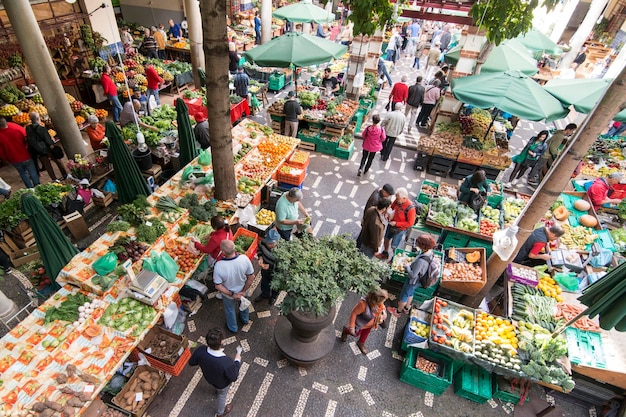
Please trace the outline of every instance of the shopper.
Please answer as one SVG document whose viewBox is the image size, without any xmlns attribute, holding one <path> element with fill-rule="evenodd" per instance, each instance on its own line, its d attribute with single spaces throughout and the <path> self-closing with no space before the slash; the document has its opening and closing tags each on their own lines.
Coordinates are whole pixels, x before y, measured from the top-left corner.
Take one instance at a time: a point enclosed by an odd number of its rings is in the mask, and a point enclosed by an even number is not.
<svg viewBox="0 0 626 417">
<path fill-rule="evenodd" d="M 243 67 L 239 66 L 237 69 L 237 72 L 234 77 L 233 84 L 235 89 L 235 93 L 242 98 L 247 100 L 248 96 L 248 88 L 250 81 L 249 76 L 244 72 Z"/>
<path fill-rule="evenodd" d="M 195 138 L 198 143 L 203 150 L 209 149 L 210 145 L 210 141 L 209 124 L 207 119 L 201 114 L 197 114 L 195 117 L 196 122 L 197 122 L 193 129 Z"/>
<path fill-rule="evenodd" d="M 91 115 L 87 118 L 88 124 L 85 130 L 89 138 L 91 146 L 94 151 L 106 148 L 106 146 L 103 142 L 106 137 L 105 134 L 105 128 L 100 122 L 97 116 Z"/>
<path fill-rule="evenodd" d="M 275 220 L 276 229 L 282 238 L 290 241 L 292 232 L 294 226 L 301 226 L 305 225 L 305 219 L 298 218 L 298 214 L 301 213 L 310 220 L 310 217 L 307 211 L 301 202 L 303 195 L 301 189 L 294 187 L 287 192 L 286 192 L 278 199 L 275 210 L 276 217 Z"/>
<path fill-rule="evenodd" d="M 416 68 L 419 70 L 421 65 L 420 65 L 423 54 L 425 49 L 430 48 L 430 42 L 426 41 L 421 41 L 416 47 L 414 54 L 414 61 L 412 65 L 412 68 Z"/>
<path fill-rule="evenodd" d="M 240 58 L 237 52 L 237 50 L 235 42 L 229 42 L 229 70 L 232 75 L 236 74 L 239 64 Z"/>
<path fill-rule="evenodd" d="M 115 122 L 118 123 L 120 119 L 120 116 L 123 109 L 122 105 L 119 100 L 116 84 L 111 77 L 112 71 L 110 66 L 106 65 L 104 68 L 103 73 L 101 77 L 101 84 L 104 91 L 104 95 L 108 98 L 111 103 L 113 112 L 113 117 Z"/>
<path fill-rule="evenodd" d="M 626 132 L 626 122 L 624 122 L 614 121 L 609 129 L 607 133 L 608 136 L 621 136 L 621 135 L 625 130 Z"/>
<path fill-rule="evenodd" d="M 430 49 L 429 51 L 426 68 L 425 67 L 426 74 L 425 79 L 429 82 L 435 72 L 438 68 L 438 63 L 440 59 L 441 55 L 440 47 L 440 43 L 437 41 Z"/>
<path fill-rule="evenodd" d="M 424 98 L 422 104 L 421 109 L 416 121 L 416 126 L 424 128 L 426 127 L 431 113 L 441 96 L 441 92 L 440 87 L 441 84 L 439 80 L 435 79 L 432 84 L 425 87 Z"/>
<path fill-rule="evenodd" d="M 465 177 L 459 188 L 459 202 L 464 203 L 477 212 L 480 210 L 485 201 L 489 186 L 486 180 L 486 176 L 485 171 L 481 169 L 472 174 Z"/>
<path fill-rule="evenodd" d="M 288 93 L 286 102 L 284 103 L 283 112 L 285 115 L 285 136 L 296 137 L 298 132 L 298 124 L 299 126 L 298 116 L 302 114 L 302 109 L 298 101 L 297 101 L 295 92 L 293 90 Z"/>
<path fill-rule="evenodd" d="M 416 207 L 410 202 L 407 190 L 403 188 L 396 189 L 396 199 L 389 208 L 393 213 L 387 226 L 384 238 L 384 252 L 376 254 L 377 258 L 385 260 L 389 259 L 389 254 L 393 252 L 399 245 L 405 235 L 407 230 L 415 224 L 417 213 Z"/>
<path fill-rule="evenodd" d="M 217 399 L 216 404 L 217 412 L 216 417 L 221 417 L 227 415 L 232 409 L 232 403 L 226 404 L 230 384 L 236 381 L 239 375 L 241 360 L 241 355 L 242 349 L 240 345 L 236 349 L 236 353 L 234 360 L 225 355 L 223 347 L 224 334 L 221 330 L 217 328 L 210 329 L 206 336 L 206 341 L 208 346 L 200 345 L 195 349 L 189 360 L 189 366 L 200 366 L 205 380 L 216 389 Z"/>
<path fill-rule="evenodd" d="M 258 11 L 255 11 L 254 18 L 255 41 L 256 45 L 260 45 L 261 43 L 261 24 L 262 26 L 261 20 L 258 15 Z"/>
<path fill-rule="evenodd" d="M 157 43 L 155 37 L 151 33 L 150 29 L 146 28 L 144 31 L 144 37 L 142 43 L 142 47 L 144 54 L 147 58 L 151 58 L 158 59 L 158 48 Z"/>
<path fill-rule="evenodd" d="M 371 291 L 356 304 L 351 313 L 348 326 L 344 327 L 341 338 L 342 343 L 347 340 L 348 334 L 359 338 L 356 344 L 362 354 L 368 354 L 368 350 L 364 345 L 372 329 L 376 329 L 386 320 L 385 302 L 388 298 L 388 293 L 384 290 L 380 289 L 376 289 Z"/>
<path fill-rule="evenodd" d="M 211 218 L 210 223 L 213 231 L 203 239 L 207 241 L 206 245 L 201 243 L 198 239 L 192 236 L 192 240 L 196 249 L 204 253 L 208 254 L 208 264 L 212 267 L 215 263 L 223 258 L 224 254 L 220 247 L 221 242 L 225 240 L 234 240 L 233 232 L 231 230 L 230 226 L 221 215 L 216 215 Z"/>
<path fill-rule="evenodd" d="M 139 118 L 138 113 L 141 109 L 141 104 L 139 100 L 133 99 L 124 104 L 123 110 L 120 116 L 120 126 L 123 127 L 130 123 L 134 123 L 139 125 L 139 126 L 149 130 L 158 131 L 158 128 L 149 125 L 143 122 Z"/>
<path fill-rule="evenodd" d="M 388 160 L 396 140 L 402 133 L 406 122 L 406 118 L 404 114 L 404 103 L 396 103 L 395 111 L 389 112 L 381 124 L 385 131 L 387 138 L 384 144 L 383 150 L 381 152 L 381 160 L 386 161 Z"/>
<path fill-rule="evenodd" d="M 361 223 L 361 231 L 359 236 L 361 244 L 360 251 L 368 257 L 373 258 L 380 248 L 382 243 L 387 222 L 386 213 L 391 204 L 390 200 L 386 198 L 378 201 L 376 206 L 370 207 L 366 210 Z"/>
<path fill-rule="evenodd" d="M 406 48 L 409 50 L 409 53 L 413 53 L 419 41 L 420 31 L 421 33 L 421 27 L 418 20 L 414 20 L 410 26 L 408 27 L 408 31 L 409 41 Z"/>
<path fill-rule="evenodd" d="M 386 51 L 386 59 L 393 62 L 393 67 L 395 70 L 395 64 L 399 57 L 400 53 L 400 49 L 402 45 L 402 40 L 401 35 L 397 33 L 397 29 L 392 29 L 392 34 L 389 41 Z"/>
<path fill-rule="evenodd" d="M 441 266 L 434 254 L 433 249 L 436 245 L 434 238 L 429 234 L 422 234 L 416 239 L 416 244 L 420 251 L 420 253 L 413 261 L 410 265 L 406 265 L 407 278 L 404 283 L 399 296 L 397 307 L 388 307 L 387 310 L 396 317 L 400 317 L 402 313 L 409 313 L 413 298 L 413 294 L 417 288 L 429 288 L 436 284 L 439 277 L 439 273 Z"/>
<path fill-rule="evenodd" d="M 389 101 L 391 104 L 391 109 L 392 111 L 396 109 L 396 105 L 399 103 L 405 104 L 407 100 L 408 96 L 408 92 L 409 88 L 407 84 L 408 79 L 408 75 L 402 75 L 401 81 L 395 84 L 394 85 L 389 95 Z"/>
<path fill-rule="evenodd" d="M 363 218 L 368 208 L 377 206 L 379 201 L 385 199 L 391 199 L 394 194 L 394 188 L 389 184 L 384 184 L 382 188 L 376 190 L 371 194 L 366 203 L 364 209 Z M 356 244 L 357 248 L 361 249 L 361 232 L 356 240 Z M 384 221 L 387 221 L 386 216 Z M 361 224 L 364 222 L 361 220 Z"/>
<path fill-rule="evenodd" d="M 616 205 L 621 203 L 622 199 L 614 198 L 610 198 L 614 191 L 614 185 L 619 183 L 625 176 L 620 172 L 614 172 L 609 175 L 608 178 L 599 177 L 595 179 L 587 191 L 590 200 L 596 211 L 606 204 L 611 205 Z"/>
<path fill-rule="evenodd" d="M 341 44 L 347 46 L 351 44 L 353 40 L 353 31 L 354 23 L 350 22 L 344 29 L 341 33 L 340 38 Z"/>
<path fill-rule="evenodd" d="M 150 106 L 150 97 L 154 96 L 155 101 L 157 108 L 160 104 L 159 89 L 164 85 L 164 79 L 160 76 L 158 74 L 153 64 L 148 64 L 145 69 L 145 73 L 148 85 L 147 86 L 147 97 L 148 103 L 147 107 L 148 113 L 150 115 L 153 109 Z"/>
<path fill-rule="evenodd" d="M 383 81 L 382 82 L 383 77 L 386 78 L 390 87 L 393 87 L 393 83 L 390 75 L 386 66 L 385 61 L 381 58 L 383 57 L 379 57 L 378 60 L 377 69 L 381 85 Z"/>
<path fill-rule="evenodd" d="M 156 27 L 152 25 L 151 31 L 156 42 L 157 46 L 157 55 L 159 59 L 164 60 L 166 59 L 166 37 L 165 33 Z"/>
<path fill-rule="evenodd" d="M 120 38 L 125 52 L 129 52 L 132 47 L 134 40 L 132 35 L 127 27 L 122 27 L 121 32 Z"/>
<path fill-rule="evenodd" d="M 213 280 L 216 290 L 222 294 L 222 298 L 226 319 L 227 329 L 234 334 L 238 331 L 236 310 L 238 301 L 239 317 L 244 325 L 249 322 L 249 308 L 245 306 L 249 304 L 246 294 L 254 279 L 254 269 L 250 260 L 247 256 L 238 254 L 233 241 L 225 239 L 220 244 L 220 248 L 225 257 L 215 263 L 213 274 Z"/>
<path fill-rule="evenodd" d="M 259 268 L 261 269 L 261 294 L 253 300 L 257 303 L 265 299 L 269 301 L 273 305 L 279 293 L 271 289 L 271 284 L 275 267 L 277 262 L 275 255 L 273 254 L 273 250 L 279 242 L 280 235 L 274 228 L 267 231 L 266 235 L 259 244 L 257 254 Z"/>
<path fill-rule="evenodd" d="M 386 136 L 385 129 L 379 125 L 380 121 L 380 117 L 377 113 L 372 116 L 372 125 L 368 126 L 364 129 L 362 134 L 363 142 L 363 152 L 357 175 L 359 177 L 363 174 L 363 168 L 366 175 L 369 170 L 377 151 L 378 152 L 383 149 L 383 144 L 386 140 Z"/>
<path fill-rule="evenodd" d="M 542 172 L 545 167 L 550 168 L 559 155 L 561 147 L 568 138 L 574 133 L 577 128 L 577 124 L 571 123 L 562 130 L 558 130 L 548 139 L 548 148 L 535 164 L 528 177 L 528 184 L 536 187 L 542 178 Z"/>
<path fill-rule="evenodd" d="M 41 120 L 40 115 L 36 112 L 31 112 L 29 116 L 32 123 L 25 128 L 27 142 L 29 151 L 33 158 L 38 158 L 46 170 L 52 181 L 63 180 L 67 177 L 67 171 L 62 161 L 63 153 L 57 154 L 53 154 L 54 143 L 47 129 L 41 125 Z M 55 163 L 61 175 L 57 176 L 51 163 L 51 159 Z"/>
<path fill-rule="evenodd" d="M 560 225 L 549 226 L 545 225 L 544 226 L 534 230 L 529 236 L 518 252 L 513 261 L 513 262 L 533 267 L 534 266 L 545 264 L 546 261 L 551 259 L 550 250 L 550 242 L 556 242 L 558 238 L 562 236 L 564 232 Z"/>
<path fill-rule="evenodd" d="M 451 40 L 450 26 L 451 25 L 447 24 L 443 26 L 443 32 L 441 35 L 439 48 L 441 52 L 445 51 L 447 50 Z"/>
<path fill-rule="evenodd" d="M 12 122 L 8 122 L 4 117 L 0 117 L 0 160 L 5 161 L 13 165 L 18 172 L 22 180 L 27 188 L 32 188 L 39 184 L 39 174 L 34 162 L 32 159 L 27 147 L 26 136 L 26 130 L 21 126 Z"/>
<path fill-rule="evenodd" d="M 546 140 L 548 136 L 548 130 L 542 130 L 537 135 L 532 137 L 525 146 L 520 154 L 513 157 L 514 167 L 509 177 L 509 185 L 516 185 L 525 174 L 528 169 L 532 169 L 539 159 L 547 149 L 547 144 Z"/>
<path fill-rule="evenodd" d="M 408 118 L 408 133 L 410 133 L 413 125 L 414 125 L 418 115 L 418 111 L 423 102 L 424 98 L 425 88 L 422 84 L 423 77 L 421 76 L 417 76 L 415 84 L 409 88 L 408 93 L 407 104 L 405 112 L 405 118 Z"/>
</svg>

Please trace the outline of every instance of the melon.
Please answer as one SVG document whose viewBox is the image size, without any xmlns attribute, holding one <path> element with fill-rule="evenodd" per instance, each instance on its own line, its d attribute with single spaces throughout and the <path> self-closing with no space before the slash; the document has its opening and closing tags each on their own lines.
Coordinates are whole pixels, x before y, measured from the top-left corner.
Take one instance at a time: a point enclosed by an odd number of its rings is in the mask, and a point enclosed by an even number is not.
<svg viewBox="0 0 626 417">
<path fill-rule="evenodd" d="M 574 208 L 579 211 L 587 212 L 591 207 L 590 203 L 582 199 L 579 199 L 574 202 Z"/>
<path fill-rule="evenodd" d="M 563 206 L 559 206 L 553 211 L 553 215 L 557 220 L 562 221 L 563 221 L 569 217 L 569 211 Z"/>
<path fill-rule="evenodd" d="M 589 215 L 581 215 L 578 220 L 581 225 L 592 228 L 596 226 L 598 224 L 598 220 L 593 216 Z"/>
</svg>

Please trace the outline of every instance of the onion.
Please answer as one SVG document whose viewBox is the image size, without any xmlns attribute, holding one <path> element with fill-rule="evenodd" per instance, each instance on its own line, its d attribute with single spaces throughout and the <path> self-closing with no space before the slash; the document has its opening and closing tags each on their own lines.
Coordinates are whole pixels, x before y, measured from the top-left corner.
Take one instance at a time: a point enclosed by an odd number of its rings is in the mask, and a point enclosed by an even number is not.
<svg viewBox="0 0 626 417">
<path fill-rule="evenodd" d="M 86 309 L 86 307 L 85 306 L 82 306 L 78 307 L 79 314 L 80 313 L 81 313 L 85 311 Z"/>
</svg>

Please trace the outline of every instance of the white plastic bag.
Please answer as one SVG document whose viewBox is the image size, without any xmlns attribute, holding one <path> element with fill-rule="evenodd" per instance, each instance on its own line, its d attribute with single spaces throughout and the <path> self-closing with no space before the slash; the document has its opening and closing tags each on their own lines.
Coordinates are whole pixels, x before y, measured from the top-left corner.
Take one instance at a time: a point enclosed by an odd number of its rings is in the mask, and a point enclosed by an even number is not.
<svg viewBox="0 0 626 417">
<path fill-rule="evenodd" d="M 177 303 L 171 302 L 167 307 L 164 313 L 163 314 L 164 323 L 166 327 L 166 328 L 171 329 L 175 323 L 178 313 L 178 308 L 176 304 Z"/>
<path fill-rule="evenodd" d="M 240 301 L 239 310 L 242 311 L 246 310 L 251 304 L 251 302 L 245 297 L 241 297 Z"/>
<path fill-rule="evenodd" d="M 157 103 L 155 97 L 152 95 L 151 95 L 148 102 L 148 107 L 150 112 L 151 112 L 157 107 Z"/>
<path fill-rule="evenodd" d="M 1 177 L 0 180 L 0 189 L 6 190 L 9 191 L 11 190 L 11 185 L 10 185 L 4 181 Z"/>
</svg>

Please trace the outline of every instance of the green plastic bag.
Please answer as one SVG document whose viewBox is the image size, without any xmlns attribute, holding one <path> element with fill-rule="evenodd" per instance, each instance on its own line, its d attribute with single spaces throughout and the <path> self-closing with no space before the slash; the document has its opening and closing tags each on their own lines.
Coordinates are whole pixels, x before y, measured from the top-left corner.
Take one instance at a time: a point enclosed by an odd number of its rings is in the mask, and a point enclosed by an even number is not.
<svg viewBox="0 0 626 417">
<path fill-rule="evenodd" d="M 566 274 L 562 273 L 558 273 L 554 275 L 554 280 L 565 289 L 572 291 L 577 291 L 579 286 L 579 282 L 575 273 L 571 272 Z"/>
<path fill-rule="evenodd" d="M 157 269 L 157 273 L 161 276 L 165 278 L 169 282 L 173 282 L 176 280 L 176 276 L 179 269 L 179 267 L 175 260 L 166 252 L 162 252 L 157 258 L 155 262 L 155 265 Z"/>
<path fill-rule="evenodd" d="M 106 275 L 110 273 L 114 270 L 117 265 L 118 261 L 117 254 L 110 252 L 105 255 L 101 257 L 93 263 L 92 267 L 96 272 L 98 274 L 102 276 Z"/>
<path fill-rule="evenodd" d="M 199 157 L 198 158 L 198 163 L 203 166 L 207 166 L 211 164 L 212 160 L 212 158 L 211 153 L 207 150 L 203 150 Z"/>
<path fill-rule="evenodd" d="M 256 96 L 257 95 L 252 95 L 251 98 L 251 104 L 253 109 L 256 110 L 260 108 L 261 106 L 261 104 Z"/>
</svg>

